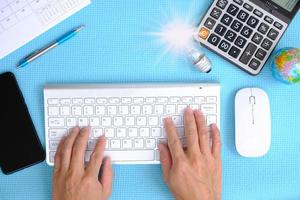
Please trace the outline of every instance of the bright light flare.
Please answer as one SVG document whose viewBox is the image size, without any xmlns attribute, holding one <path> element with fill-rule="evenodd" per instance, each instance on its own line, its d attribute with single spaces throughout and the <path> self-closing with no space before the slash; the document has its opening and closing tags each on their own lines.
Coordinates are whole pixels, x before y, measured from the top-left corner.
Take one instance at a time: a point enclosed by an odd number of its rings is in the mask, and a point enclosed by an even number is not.
<svg viewBox="0 0 300 200">
<path fill-rule="evenodd" d="M 172 22 L 165 25 L 160 32 L 151 33 L 156 36 L 157 36 L 162 44 L 165 45 L 167 50 L 170 51 L 177 53 L 182 53 L 187 51 L 187 49 L 191 48 L 193 45 L 193 37 L 195 29 L 194 27 L 189 24 L 179 20 L 177 20 Z"/>
</svg>

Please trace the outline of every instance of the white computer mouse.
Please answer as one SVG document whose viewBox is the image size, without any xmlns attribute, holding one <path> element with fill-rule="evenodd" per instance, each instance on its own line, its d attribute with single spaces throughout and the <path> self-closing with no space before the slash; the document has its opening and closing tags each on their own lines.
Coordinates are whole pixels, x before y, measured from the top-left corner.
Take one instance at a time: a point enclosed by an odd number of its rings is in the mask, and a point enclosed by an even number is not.
<svg viewBox="0 0 300 200">
<path fill-rule="evenodd" d="M 241 156 L 248 157 L 259 157 L 265 155 L 268 151 L 270 147 L 271 141 L 271 122 L 270 105 L 268 96 L 264 90 L 257 88 L 245 88 L 240 90 L 236 93 L 235 100 L 235 140 L 236 148 L 238 152 Z"/>
</svg>

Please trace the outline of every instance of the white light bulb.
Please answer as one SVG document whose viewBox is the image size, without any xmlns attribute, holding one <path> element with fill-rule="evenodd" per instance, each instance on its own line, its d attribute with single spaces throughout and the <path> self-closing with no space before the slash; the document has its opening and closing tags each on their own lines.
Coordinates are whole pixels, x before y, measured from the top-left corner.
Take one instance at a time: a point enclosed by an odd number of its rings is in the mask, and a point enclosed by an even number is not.
<svg viewBox="0 0 300 200">
<path fill-rule="evenodd" d="M 191 47 L 188 51 L 188 56 L 190 60 L 191 60 L 193 65 L 200 71 L 205 73 L 209 73 L 211 71 L 212 67 L 211 61 L 208 58 L 203 52 L 198 49 Z"/>
</svg>

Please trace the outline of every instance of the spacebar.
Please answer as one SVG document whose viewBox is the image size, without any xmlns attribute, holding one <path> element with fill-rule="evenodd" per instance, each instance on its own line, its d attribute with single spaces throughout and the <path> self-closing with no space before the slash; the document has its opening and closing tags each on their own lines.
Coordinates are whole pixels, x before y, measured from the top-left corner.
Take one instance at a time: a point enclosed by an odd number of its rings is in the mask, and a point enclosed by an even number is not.
<svg viewBox="0 0 300 200">
<path fill-rule="evenodd" d="M 122 162 L 131 161 L 154 161 L 155 159 L 155 154 L 154 150 L 142 150 L 130 151 L 126 150 L 122 151 L 106 150 L 104 153 L 105 156 L 109 156 L 110 157 L 112 161 Z M 89 155 L 93 152 L 85 152 L 88 154 L 88 158 L 91 156 Z M 86 160 L 88 160 L 87 158 Z"/>
</svg>

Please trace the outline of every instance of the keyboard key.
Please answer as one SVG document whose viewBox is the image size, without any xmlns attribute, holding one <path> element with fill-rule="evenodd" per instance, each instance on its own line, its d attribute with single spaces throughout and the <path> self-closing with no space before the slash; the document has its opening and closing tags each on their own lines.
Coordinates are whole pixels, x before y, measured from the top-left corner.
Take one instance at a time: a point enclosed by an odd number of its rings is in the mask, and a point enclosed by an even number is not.
<svg viewBox="0 0 300 200">
<path fill-rule="evenodd" d="M 95 114 L 99 116 L 100 115 L 105 115 L 106 112 L 104 111 L 106 110 L 105 107 L 106 106 L 96 106 L 95 109 Z"/>
<path fill-rule="evenodd" d="M 157 116 L 150 116 L 148 119 L 150 127 L 151 126 L 155 126 L 159 125 L 159 120 Z"/>
<path fill-rule="evenodd" d="M 137 137 L 138 135 L 138 129 L 136 128 L 129 128 L 128 131 L 128 136 L 131 137 Z"/>
<path fill-rule="evenodd" d="M 256 9 L 255 9 L 253 13 L 257 16 L 261 18 L 263 15 L 264 14 L 260 11 Z"/>
<path fill-rule="evenodd" d="M 74 106 L 71 108 L 71 112 L 73 116 L 78 116 L 82 115 L 82 108 L 78 106 Z"/>
<path fill-rule="evenodd" d="M 115 130 L 112 128 L 108 128 L 104 129 L 104 131 L 105 137 L 109 138 L 113 138 L 115 135 Z"/>
<path fill-rule="evenodd" d="M 208 115 L 206 114 L 215 114 L 217 111 L 217 105 L 215 104 L 202 104 L 201 106 L 201 110 L 204 114 Z"/>
<path fill-rule="evenodd" d="M 47 103 L 50 105 L 58 105 L 59 104 L 59 100 L 55 98 L 51 98 L 47 100 Z"/>
<path fill-rule="evenodd" d="M 59 115 L 59 107 L 48 107 L 48 115 L 51 116 L 55 116 Z"/>
<path fill-rule="evenodd" d="M 98 128 L 96 129 L 92 129 L 92 134 L 94 138 L 97 138 L 102 136 L 103 135 L 104 135 L 103 129 Z"/>
<path fill-rule="evenodd" d="M 107 99 L 103 98 L 97 98 L 96 100 L 97 104 L 105 104 L 109 101 Z"/>
<path fill-rule="evenodd" d="M 208 17 L 205 22 L 204 25 L 206 27 L 209 29 L 212 29 L 214 26 L 216 22 L 216 21 L 209 17 Z"/>
<path fill-rule="evenodd" d="M 54 159 L 55 155 L 56 152 L 54 151 L 50 151 L 49 154 L 49 159 L 51 163 L 54 163 Z"/>
<path fill-rule="evenodd" d="M 143 105 L 142 108 L 142 113 L 145 115 L 151 115 L 152 113 L 152 105 Z"/>
<path fill-rule="evenodd" d="M 121 117 L 115 117 L 114 116 L 113 121 L 114 126 L 122 126 L 123 124 L 123 118 Z"/>
<path fill-rule="evenodd" d="M 1 25 L 5 28 L 3 29 L 8 29 L 18 23 L 18 20 L 15 15 L 12 15 L 8 17 L 1 21 Z"/>
<path fill-rule="evenodd" d="M 222 13 L 222 11 L 221 10 L 217 8 L 213 8 L 212 13 L 211 11 L 210 16 L 216 19 L 219 19 Z"/>
<path fill-rule="evenodd" d="M 150 135 L 150 129 L 145 127 L 141 128 L 140 128 L 139 132 L 140 130 L 140 137 L 149 137 Z"/>
<path fill-rule="evenodd" d="M 119 106 L 119 114 L 124 115 L 128 115 L 129 113 L 129 106 Z"/>
<path fill-rule="evenodd" d="M 158 127 L 154 128 L 152 128 L 151 131 L 151 136 L 154 137 L 161 137 L 162 133 L 162 129 Z"/>
<path fill-rule="evenodd" d="M 207 115 L 206 119 L 208 127 L 210 124 L 216 124 L 217 122 L 217 116 L 215 115 Z"/>
<path fill-rule="evenodd" d="M 100 121 L 99 117 L 94 117 L 90 118 L 90 126 L 94 127 L 95 126 L 100 126 Z"/>
<path fill-rule="evenodd" d="M 109 103 L 113 104 L 117 104 L 120 103 L 120 99 L 118 98 L 109 98 Z"/>
<path fill-rule="evenodd" d="M 182 102 L 185 103 L 192 103 L 193 101 L 193 97 L 188 96 L 184 96 L 183 98 L 182 96 Z"/>
<path fill-rule="evenodd" d="M 88 150 L 94 150 L 97 143 L 97 140 L 88 140 L 87 149 Z"/>
<path fill-rule="evenodd" d="M 261 49 L 258 49 L 258 50 L 255 55 L 255 57 L 261 60 L 261 61 L 264 60 L 265 56 L 266 56 L 267 52 Z"/>
<path fill-rule="evenodd" d="M 210 33 L 211 32 L 207 29 L 203 27 L 199 30 L 198 35 L 199 37 L 205 40 L 206 40 Z"/>
<path fill-rule="evenodd" d="M 56 150 L 58 146 L 60 141 L 56 140 L 50 140 L 49 143 L 49 149 L 52 150 Z"/>
<path fill-rule="evenodd" d="M 261 34 L 257 33 L 256 32 L 252 38 L 252 41 L 258 45 L 259 44 L 260 44 L 263 39 L 263 36 Z"/>
<path fill-rule="evenodd" d="M 139 149 L 145 148 L 144 147 L 144 143 L 143 139 L 135 139 L 134 142 L 134 148 Z"/>
<path fill-rule="evenodd" d="M 108 115 L 116 115 L 117 113 L 117 107 L 115 106 L 107 106 L 107 111 Z"/>
<path fill-rule="evenodd" d="M 229 40 L 228 41 L 232 42 L 236 39 L 237 35 L 237 34 L 230 30 L 229 29 L 225 35 L 225 39 Z"/>
<path fill-rule="evenodd" d="M 113 151 L 107 150 L 104 152 L 104 156 L 110 157 L 113 161 L 117 162 L 121 162 L 138 161 L 154 161 L 155 159 L 155 154 L 154 150 L 142 150 L 128 151 L 130 150 L 124 151 Z M 88 159 L 89 161 L 89 156 Z M 91 154 L 90 152 L 89 154 Z"/>
<path fill-rule="evenodd" d="M 67 98 L 62 99 L 60 100 L 60 104 L 65 105 L 70 105 L 71 103 L 71 99 Z"/>
<path fill-rule="evenodd" d="M 30 6 L 26 6 L 24 7 L 17 12 L 16 15 L 19 20 L 21 20 L 28 16 L 32 14 L 33 12 Z"/>
<path fill-rule="evenodd" d="M 68 128 L 69 127 L 75 127 L 77 125 L 77 121 L 76 118 L 67 118 L 66 120 Z"/>
<path fill-rule="evenodd" d="M 141 114 L 141 107 L 137 105 L 133 105 L 135 106 L 131 106 L 130 109 L 130 113 L 133 115 L 137 115 Z"/>
<path fill-rule="evenodd" d="M 208 42 L 215 46 L 217 46 L 219 43 L 221 39 L 219 38 L 221 37 L 216 36 L 218 35 L 213 34 L 212 33 L 208 39 Z"/>
<path fill-rule="evenodd" d="M 252 29 L 246 26 L 244 26 L 241 32 L 241 34 L 247 38 L 251 38 L 250 37 L 253 31 Z"/>
<path fill-rule="evenodd" d="M 120 139 L 114 139 L 110 140 L 110 147 L 113 149 L 120 149 L 121 147 L 121 143 Z"/>
<path fill-rule="evenodd" d="M 256 28 L 256 27 L 259 22 L 260 21 L 256 18 L 252 16 L 248 19 L 247 23 L 250 27 L 255 28 Z"/>
<path fill-rule="evenodd" d="M 260 65 L 260 62 L 254 58 L 253 58 L 250 63 L 249 65 L 253 70 L 257 70 Z"/>
<path fill-rule="evenodd" d="M 166 114 L 170 115 L 171 114 L 175 114 L 176 112 L 176 110 L 175 105 L 166 105 Z"/>
<path fill-rule="evenodd" d="M 261 47 L 262 46 L 265 50 L 269 50 L 273 44 L 271 41 L 266 38 L 263 40 Z"/>
<path fill-rule="evenodd" d="M 147 123 L 146 117 L 139 116 L 138 118 L 137 116 L 137 125 L 140 126 L 145 126 Z"/>
<path fill-rule="evenodd" d="M 162 105 L 155 105 L 154 108 L 154 114 L 160 115 L 164 113 L 164 106 Z"/>
<path fill-rule="evenodd" d="M 283 26 L 282 24 L 278 22 L 274 22 L 274 26 L 278 29 L 280 30 L 284 27 Z"/>
<path fill-rule="evenodd" d="M 101 121 L 102 126 L 111 126 L 112 124 L 111 117 L 103 117 L 102 116 Z"/>
<path fill-rule="evenodd" d="M 133 103 L 138 104 L 142 104 L 144 102 L 144 98 L 140 97 L 136 97 L 138 98 L 133 98 Z"/>
<path fill-rule="evenodd" d="M 235 58 L 237 58 L 239 55 L 241 51 L 241 50 L 234 46 L 233 45 L 229 52 L 229 55 Z"/>
<path fill-rule="evenodd" d="M 242 10 L 241 9 L 237 16 L 237 18 L 241 20 L 242 22 L 246 22 L 247 18 L 248 20 L 249 14 L 248 13 Z"/>
<path fill-rule="evenodd" d="M 269 29 L 269 26 L 267 24 L 263 23 L 261 23 L 258 29 L 259 32 L 263 34 L 266 34 Z"/>
<path fill-rule="evenodd" d="M 135 118 L 133 117 L 126 117 L 125 120 L 125 125 L 128 126 L 134 126 L 135 122 Z"/>
<path fill-rule="evenodd" d="M 117 136 L 118 138 L 125 137 L 126 137 L 126 128 L 117 128 L 116 130 Z"/>
<path fill-rule="evenodd" d="M 198 110 L 199 109 L 199 105 L 194 104 L 190 104 L 189 107 L 193 110 Z"/>
<path fill-rule="evenodd" d="M 146 138 L 145 144 L 145 148 L 150 149 L 154 149 L 156 146 L 156 140 L 151 138 L 147 139 Z"/>
<path fill-rule="evenodd" d="M 147 97 L 146 99 L 145 97 L 145 102 L 147 103 L 151 103 L 149 104 L 154 103 L 155 103 L 156 100 L 155 97 Z"/>
<path fill-rule="evenodd" d="M 79 98 L 74 98 L 76 99 L 72 99 L 73 104 L 78 105 L 84 104 L 83 103 L 83 99 Z"/>
<path fill-rule="evenodd" d="M 218 24 L 214 31 L 216 33 L 221 36 L 223 36 L 225 33 L 227 29 L 226 27 L 220 24 Z M 209 38 L 208 42 L 210 40 Z"/>
<path fill-rule="evenodd" d="M 68 131 L 67 129 L 50 129 L 48 133 L 49 133 L 49 138 L 52 139 L 60 139 L 65 136 L 67 135 Z"/>
<path fill-rule="evenodd" d="M 233 1 L 239 5 L 242 5 L 243 4 L 243 0 L 235 0 Z"/>
<path fill-rule="evenodd" d="M 81 127 L 85 127 L 89 125 L 89 123 L 88 118 L 78 118 L 78 126 Z"/>
<path fill-rule="evenodd" d="M 157 103 L 167 103 L 168 102 L 168 98 L 166 97 L 158 97 L 157 99 Z"/>
<path fill-rule="evenodd" d="M 4 20 L 6 18 L 12 14 L 13 14 L 13 12 L 9 6 L 4 7 L 0 8 L 0 21 Z"/>
<path fill-rule="evenodd" d="M 84 106 L 83 109 L 83 115 L 88 116 L 90 116 L 94 114 L 94 110 L 93 106 Z"/>
<path fill-rule="evenodd" d="M 123 139 L 122 142 L 122 148 L 127 149 L 132 149 L 133 145 L 132 140 L 128 139 Z"/>
<path fill-rule="evenodd" d="M 235 16 L 239 10 L 239 8 L 233 4 L 230 4 L 230 5 L 227 10 L 227 12 L 233 16 Z"/>
<path fill-rule="evenodd" d="M 246 2 L 243 6 L 245 9 L 251 12 L 253 10 L 253 6 L 252 6 L 247 3 Z"/>
<path fill-rule="evenodd" d="M 273 40 L 276 40 L 277 36 L 278 38 L 279 32 L 272 28 L 271 28 L 267 36 Z"/>
<path fill-rule="evenodd" d="M 229 26 L 231 23 L 233 19 L 232 17 L 227 14 L 224 14 L 222 18 L 221 17 L 221 22 L 226 25 Z"/>
<path fill-rule="evenodd" d="M 94 104 L 96 100 L 93 98 L 86 98 L 85 100 L 84 98 L 84 103 L 87 104 Z"/>
<path fill-rule="evenodd" d="M 245 45 L 247 41 L 246 39 L 240 36 L 238 36 L 234 44 L 241 48 L 243 48 Z"/>
<path fill-rule="evenodd" d="M 270 17 L 269 16 L 265 16 L 264 20 L 269 23 L 272 24 L 274 20 Z"/>
<path fill-rule="evenodd" d="M 49 126 L 52 127 L 64 127 L 64 118 L 49 118 Z"/>
<path fill-rule="evenodd" d="M 225 52 L 227 52 L 229 49 L 231 45 L 229 44 L 231 43 L 229 43 L 224 40 L 223 39 L 218 47 L 220 47 L 218 48 Z"/>
<path fill-rule="evenodd" d="M 247 47 L 243 53 L 240 59 L 239 60 L 244 64 L 248 64 L 248 63 L 252 57 L 255 52 L 257 48 L 257 46 L 251 43 L 249 43 Z"/>
<path fill-rule="evenodd" d="M 183 124 L 183 120 L 182 116 L 176 115 L 177 116 L 173 116 L 171 117 L 173 122 L 175 125 L 176 126 L 182 126 Z"/>
<path fill-rule="evenodd" d="M 65 106 L 61 106 L 63 107 L 60 107 L 60 115 L 65 116 L 69 116 L 71 112 L 71 111 L 70 107 Z"/>
<path fill-rule="evenodd" d="M 238 32 L 242 29 L 243 25 L 242 23 L 237 20 L 234 20 L 231 26 L 231 27 L 234 31 Z"/>
<path fill-rule="evenodd" d="M 216 4 L 219 8 L 223 9 L 227 6 L 228 2 L 228 0 L 218 0 L 217 4 Z"/>
</svg>

